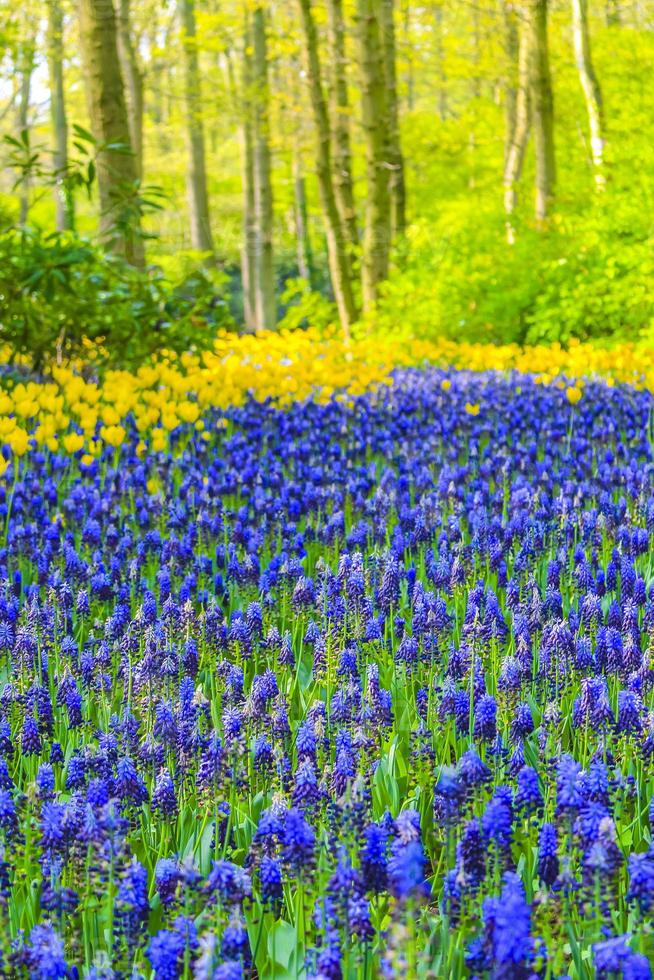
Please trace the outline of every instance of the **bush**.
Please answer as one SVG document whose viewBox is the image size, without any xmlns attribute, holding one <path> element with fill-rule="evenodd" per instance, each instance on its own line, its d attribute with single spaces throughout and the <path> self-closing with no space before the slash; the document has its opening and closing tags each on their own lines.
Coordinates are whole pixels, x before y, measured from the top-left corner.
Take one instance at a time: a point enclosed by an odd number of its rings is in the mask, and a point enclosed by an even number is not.
<svg viewBox="0 0 654 980">
<path fill-rule="evenodd" d="M 501 343 L 546 343 L 609 338 L 637 340 L 654 322 L 654 298 L 650 286 L 654 273 L 653 242 L 647 216 L 638 211 L 638 201 L 628 205 L 607 193 L 604 198 L 580 214 L 557 213 L 548 229 L 540 231 L 519 215 L 515 245 L 507 245 L 503 217 L 500 207 L 472 210 L 462 205 L 458 217 L 450 212 L 436 234 L 431 222 L 418 222 L 409 229 L 405 249 L 383 290 L 382 297 L 373 317 L 373 326 L 387 333 Z"/>
<path fill-rule="evenodd" d="M 0 235 L 0 340 L 10 347 L 12 360 L 18 355 L 26 356 L 35 370 L 41 371 L 50 361 L 73 357 L 83 352 L 99 366 L 134 367 L 163 347 L 178 352 L 211 346 L 217 328 L 231 326 L 232 321 L 223 294 L 222 275 L 201 270 L 177 284 L 169 283 L 156 267 L 143 272 L 106 253 L 79 236 L 69 233 L 42 234 L 36 230 L 12 228 Z"/>
</svg>

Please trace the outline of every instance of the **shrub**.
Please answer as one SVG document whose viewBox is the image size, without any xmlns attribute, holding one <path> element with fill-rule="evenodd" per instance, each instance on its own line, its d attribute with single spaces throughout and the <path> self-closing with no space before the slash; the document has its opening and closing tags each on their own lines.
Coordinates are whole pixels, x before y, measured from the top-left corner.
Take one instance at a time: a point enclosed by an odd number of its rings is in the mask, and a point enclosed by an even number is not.
<svg viewBox="0 0 654 980">
<path fill-rule="evenodd" d="M 49 361 L 76 356 L 83 351 L 88 358 L 90 342 L 95 362 L 104 366 L 134 367 L 162 347 L 179 352 L 210 346 L 218 327 L 231 326 L 231 318 L 222 291 L 224 284 L 221 274 L 199 270 L 179 283 L 170 283 L 156 266 L 140 272 L 115 256 L 108 255 L 88 241 L 71 233 L 42 234 L 36 230 L 11 228 L 0 235 L 0 339 L 10 347 L 13 359 L 17 354 L 28 357 L 34 370 L 42 370 Z"/>
</svg>

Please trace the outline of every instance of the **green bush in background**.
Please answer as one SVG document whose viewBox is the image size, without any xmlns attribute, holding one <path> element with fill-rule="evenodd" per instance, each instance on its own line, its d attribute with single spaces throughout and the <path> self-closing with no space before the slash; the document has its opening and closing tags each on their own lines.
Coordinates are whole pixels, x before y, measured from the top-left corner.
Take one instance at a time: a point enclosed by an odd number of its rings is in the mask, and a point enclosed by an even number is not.
<svg viewBox="0 0 654 980">
<path fill-rule="evenodd" d="M 81 354 L 87 340 L 93 342 L 97 366 L 135 367 L 160 347 L 180 352 L 211 345 L 216 329 L 233 325 L 224 293 L 224 275 L 198 268 L 181 281 L 171 284 L 155 266 L 141 273 L 116 256 L 112 256 L 73 233 L 40 234 L 37 230 L 11 228 L 0 235 L 0 341 L 10 346 L 13 355 L 28 356 L 35 371 L 41 370 L 46 363 Z"/>
</svg>

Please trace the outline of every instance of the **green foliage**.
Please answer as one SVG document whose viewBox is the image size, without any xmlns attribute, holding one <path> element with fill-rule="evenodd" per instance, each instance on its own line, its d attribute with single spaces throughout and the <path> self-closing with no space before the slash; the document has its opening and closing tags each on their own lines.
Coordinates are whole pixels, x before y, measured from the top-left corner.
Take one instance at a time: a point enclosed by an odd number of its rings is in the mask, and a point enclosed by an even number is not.
<svg viewBox="0 0 654 980">
<path fill-rule="evenodd" d="M 546 342 L 612 336 L 631 339 L 654 331 L 654 305 L 650 287 L 654 258 L 654 144 L 650 138 L 654 93 L 650 80 L 654 49 L 648 4 L 637 9 L 621 3 L 620 23 L 608 22 L 605 5 L 589 4 L 592 57 L 602 90 L 606 121 L 606 191 L 594 194 L 587 115 L 572 46 L 569 4 L 551 4 L 549 36 L 554 93 L 557 182 L 552 218 L 543 230 L 533 224 L 534 180 L 533 135 L 518 189 L 514 244 L 508 246 L 502 200 L 507 64 L 502 6 L 484 0 L 476 6 L 478 25 L 473 32 L 468 5 L 432 1 L 404 6 L 397 22 L 400 118 L 408 197 L 409 229 L 396 248 L 391 274 L 372 319 L 374 328 L 397 334 L 504 342 Z M 148 3 L 132 6 L 137 33 L 152 22 L 165 45 L 139 51 L 145 66 L 144 182 L 125 185 L 117 206 L 117 230 L 128 239 L 133 228 L 142 229 L 148 260 L 163 271 L 144 278 L 109 261 L 104 273 L 111 281 L 137 281 L 134 306 L 145 310 L 139 333 L 163 317 L 167 326 L 149 342 L 133 341 L 139 352 L 186 329 L 193 343 L 203 344 L 206 318 L 188 312 L 214 300 L 201 255 L 189 250 L 184 102 L 180 73 L 168 70 L 179 58 L 181 41 L 167 6 Z M 275 208 L 274 244 L 280 327 L 292 329 L 331 324 L 336 320 L 326 267 L 325 235 L 315 174 L 315 137 L 306 86 L 296 69 L 302 62 L 302 33 L 285 16 L 270 16 L 272 174 Z M 199 5 L 199 56 L 209 98 L 203 104 L 209 194 L 218 266 L 229 270 L 229 285 L 217 284 L 218 308 L 224 316 L 226 301 L 238 323 L 244 322 L 240 265 L 243 233 L 239 80 L 239 52 L 242 39 L 241 6 L 230 1 L 211 13 Z M 28 196 L 30 224 L 46 234 L 54 224 L 54 185 L 64 185 L 74 197 L 77 231 L 96 235 L 95 163 L 100 146 L 76 121 L 86 119 L 78 62 L 67 31 L 66 103 L 71 135 L 67 171 L 57 174 L 49 168 L 51 133 L 47 113 L 33 114 L 28 131 L 5 140 L 5 162 Z M 361 93 L 351 6 L 346 4 L 348 74 L 354 183 L 360 230 L 364 223 L 366 184 L 360 113 Z M 298 280 L 295 209 L 296 169 L 305 176 L 313 292 Z M 0 2 L 7 23 L 0 31 L 0 55 L 6 47 L 5 70 L 19 71 L 19 49 L 28 33 L 13 5 Z M 63 308 L 79 303 L 80 319 L 96 300 L 83 296 L 84 262 L 76 260 L 56 275 L 74 281 Z M 167 304 L 166 289 L 184 282 L 181 326 L 151 310 Z M 18 201 L 5 180 L 0 192 L 0 228 L 17 219 Z M 321 27 L 326 22 L 323 2 L 314 4 Z M 30 263 L 28 254 L 11 258 L 18 268 Z M 197 274 L 198 297 L 188 294 Z M 57 278 L 50 268 L 43 281 Z"/>
<path fill-rule="evenodd" d="M 231 318 L 220 291 L 224 284 L 221 275 L 198 271 L 178 283 L 169 283 L 157 269 L 142 273 L 115 256 L 108 255 L 87 241 L 71 233 L 43 235 L 28 229 L 10 229 L 0 236 L 0 338 L 16 354 L 27 356 L 38 371 L 54 359 L 78 355 L 91 341 L 97 364 L 107 366 L 134 367 L 160 348 L 181 351 L 210 346 L 217 328 L 231 325 Z"/>
<path fill-rule="evenodd" d="M 298 278 L 286 280 L 284 291 L 280 298 L 281 302 L 285 307 L 285 311 L 279 322 L 279 329 L 296 329 L 309 326 L 322 330 L 337 321 L 335 305 L 319 292 L 309 289 L 305 280 Z"/>
<path fill-rule="evenodd" d="M 99 367 L 134 367 L 162 348 L 178 352 L 210 346 L 217 328 L 231 325 L 231 317 L 224 297 L 226 278 L 216 270 L 209 273 L 196 258 L 174 281 L 154 265 L 145 273 L 73 232 L 45 234 L 36 228 L 8 225 L 0 236 L 0 295 L 2 302 L 0 337 L 13 353 L 28 357 L 35 369 L 41 370 L 51 362 L 83 353 Z M 89 132 L 75 125 L 73 144 L 79 155 L 71 157 L 64 173 L 52 169 L 45 160 L 43 147 L 33 145 L 28 131 L 23 131 L 18 139 L 7 135 L 4 140 L 9 149 L 8 165 L 16 174 L 15 187 L 33 185 L 48 189 L 61 184 L 70 196 L 82 188 L 89 197 L 96 179 L 95 160 L 100 147 Z M 128 237 L 144 215 L 161 208 L 159 187 L 141 188 L 139 183 L 125 188 L 117 205 L 116 232 Z"/>
<path fill-rule="evenodd" d="M 15 172 L 14 191 L 21 185 L 28 185 L 33 182 L 42 187 L 52 187 L 59 186 L 65 194 L 72 196 L 78 190 L 82 189 L 90 197 L 96 176 L 96 161 L 98 145 L 91 134 L 79 125 L 73 125 L 73 145 L 79 155 L 70 157 L 65 168 L 59 169 L 49 166 L 44 157 L 47 148 L 42 145 L 34 145 L 30 131 L 26 129 L 22 130 L 18 138 L 8 134 L 4 135 L 3 140 L 9 151 L 6 161 L 7 167 Z"/>
<path fill-rule="evenodd" d="M 654 298 L 648 286 L 654 272 L 654 256 L 651 242 L 647 236 L 625 230 L 623 235 L 615 234 L 615 229 L 597 228 L 592 223 L 581 236 L 568 238 L 569 252 L 538 265 L 543 284 L 529 310 L 525 340 L 531 343 L 559 341 L 564 343 L 573 338 L 583 339 L 610 336 L 633 339 L 652 322 L 654 314 Z"/>
<path fill-rule="evenodd" d="M 604 96 L 607 121 L 606 190 L 595 194 L 589 157 L 586 113 L 566 26 L 557 12 L 551 27 L 558 175 L 554 212 L 546 228 L 536 228 L 533 221 L 533 149 L 530 144 L 515 217 L 515 244 L 508 245 L 502 204 L 503 120 L 501 107 L 491 103 L 491 89 L 467 111 L 456 112 L 435 128 L 433 112 L 419 108 L 404 117 L 403 138 L 409 176 L 410 212 L 415 218 L 396 260 L 374 320 L 383 332 L 444 336 L 471 341 L 535 343 L 594 338 L 634 339 L 653 333 L 654 297 L 650 286 L 654 269 L 654 229 L 650 218 L 654 204 L 654 147 L 648 137 L 654 105 L 654 90 L 644 82 L 646 66 L 654 55 L 654 36 L 641 32 L 607 27 L 598 20 L 592 22 L 593 53 Z"/>
<path fill-rule="evenodd" d="M 412 227 L 405 265 L 387 283 L 375 318 L 380 330 L 423 336 L 437 334 L 470 341 L 536 343 L 607 337 L 634 339 L 654 321 L 654 297 L 648 285 L 654 273 L 654 246 L 645 222 L 628 209 L 605 207 L 601 201 L 584 216 L 584 222 L 564 217 L 543 233 L 526 225 L 518 228 L 515 244 L 507 246 L 502 215 L 478 213 L 475 224 L 452 230 L 450 237 L 435 238 L 432 228 L 424 222 Z"/>
</svg>

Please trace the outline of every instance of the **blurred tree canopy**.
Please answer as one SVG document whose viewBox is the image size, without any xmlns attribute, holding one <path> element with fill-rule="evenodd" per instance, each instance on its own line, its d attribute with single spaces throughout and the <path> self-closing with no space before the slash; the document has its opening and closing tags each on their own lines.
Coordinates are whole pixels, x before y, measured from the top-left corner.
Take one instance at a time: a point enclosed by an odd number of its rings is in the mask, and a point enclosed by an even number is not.
<svg viewBox="0 0 654 980">
<path fill-rule="evenodd" d="M 6 270 L 0 282 L 0 335 L 21 350 L 39 349 L 35 361 L 79 348 L 85 337 L 118 344 L 135 333 L 135 360 L 164 342 L 179 346 L 208 344 L 217 323 L 247 330 L 339 322 L 344 329 L 524 342 L 648 334 L 653 322 L 652 249 L 654 0 L 266 0 L 0 0 L 0 128 L 5 135 L 0 193 L 0 245 Z M 113 342 L 106 308 L 113 302 L 116 322 Z"/>
</svg>

